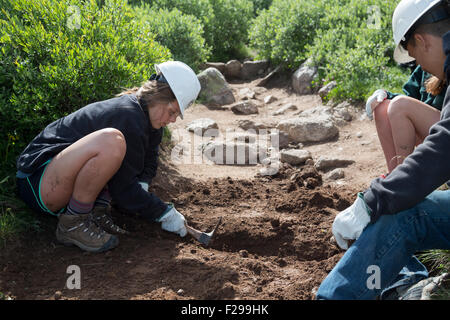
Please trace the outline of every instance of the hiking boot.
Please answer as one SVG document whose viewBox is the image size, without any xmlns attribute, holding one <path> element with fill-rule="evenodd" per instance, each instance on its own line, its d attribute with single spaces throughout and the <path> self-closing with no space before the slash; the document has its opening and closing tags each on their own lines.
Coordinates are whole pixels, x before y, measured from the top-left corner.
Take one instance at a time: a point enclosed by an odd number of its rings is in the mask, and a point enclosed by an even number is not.
<svg viewBox="0 0 450 320">
<path fill-rule="evenodd" d="M 93 219 L 97 226 L 101 228 L 107 232 L 113 234 L 129 234 L 129 232 L 121 228 L 114 223 L 111 216 L 111 206 L 104 207 L 100 206 L 96 206 L 98 207 L 94 207 L 93 211 L 91 213 Z"/>
<path fill-rule="evenodd" d="M 80 214 L 76 215 L 60 214 L 56 232 L 56 236 L 57 240 L 65 245 L 75 245 L 84 250 L 90 252 L 103 252 L 111 249 L 117 246 L 119 242 L 117 237 L 106 232 L 95 224 L 90 214 Z"/>
</svg>

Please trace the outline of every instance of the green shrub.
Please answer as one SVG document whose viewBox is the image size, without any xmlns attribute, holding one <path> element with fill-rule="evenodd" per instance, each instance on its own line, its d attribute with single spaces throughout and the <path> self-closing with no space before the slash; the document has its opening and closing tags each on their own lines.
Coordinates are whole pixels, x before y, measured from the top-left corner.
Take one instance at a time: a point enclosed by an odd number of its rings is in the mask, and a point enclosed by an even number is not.
<svg viewBox="0 0 450 320">
<path fill-rule="evenodd" d="M 214 16 L 213 8 L 209 0 L 152 0 L 148 1 L 142 1 L 149 4 L 155 8 L 161 8 L 170 10 L 177 9 L 185 14 L 194 16 L 200 20 L 203 26 L 204 35 L 203 36 L 208 47 L 212 48 L 214 44 L 213 26 Z"/>
<path fill-rule="evenodd" d="M 30 140 L 49 123 L 91 102 L 110 98 L 124 88 L 138 85 L 154 72 L 154 64 L 171 59 L 170 51 L 154 40 L 154 35 L 144 30 L 143 26 L 133 20 L 132 10 L 124 0 L 107 0 L 100 9 L 94 0 L 87 1 L 77 0 L 64 1 L 52 0 L 3 0 L 0 19 L 0 117 L 2 125 L 0 129 L 0 141 L 1 163 L 10 166 L 14 166 L 14 159 Z"/>
<path fill-rule="evenodd" d="M 269 9 L 262 11 L 251 26 L 249 35 L 250 45 L 257 50 L 260 57 L 271 60 L 275 64 L 282 64 L 287 68 L 292 68 L 297 66 L 307 58 L 305 50 L 306 45 L 312 43 L 317 30 L 320 29 L 320 19 L 324 16 L 323 7 L 324 0 L 307 0 L 303 1 L 295 0 L 274 0 Z"/>
<path fill-rule="evenodd" d="M 214 42 L 213 50 L 212 54 L 215 61 L 221 61 L 225 62 L 231 59 L 237 58 L 241 58 L 239 55 L 243 50 L 248 41 L 248 32 L 253 16 L 253 3 L 249 0 L 210 0 L 214 13 L 214 21 L 212 22 Z"/>
<path fill-rule="evenodd" d="M 227 61 L 232 58 L 236 58 L 236 54 L 240 53 L 247 42 L 248 35 L 248 31 L 251 21 L 254 16 L 253 3 L 251 0 L 156 0 L 148 1 L 142 1 L 148 3 L 157 8 L 165 8 L 171 10 L 175 8 L 186 14 L 193 15 L 202 22 L 204 31 L 204 37 L 207 45 L 212 48 L 211 60 L 216 61 Z"/>
<path fill-rule="evenodd" d="M 184 62 L 191 66 L 194 70 L 198 70 L 198 65 L 208 60 L 211 50 L 205 43 L 203 36 L 203 27 L 201 21 L 192 15 L 184 14 L 176 8 L 170 10 L 156 7 L 151 8 L 147 5 L 143 5 L 135 8 L 136 15 L 138 19 L 145 27 L 147 31 L 156 35 L 155 41 L 169 48 L 175 60 L 179 60 Z"/>
<path fill-rule="evenodd" d="M 270 8 L 261 12 L 259 16 L 255 19 L 250 32 L 250 45 L 258 50 L 259 57 L 269 59 L 275 64 L 280 64 L 289 69 L 295 69 L 308 58 L 312 58 L 319 71 L 317 86 L 327 83 L 335 79 L 338 85 L 328 96 L 336 101 L 347 99 L 364 100 L 375 90 L 382 87 L 390 91 L 401 92 L 402 85 L 407 79 L 407 72 L 398 68 L 392 58 L 394 46 L 391 29 L 391 19 L 394 8 L 397 4 L 397 0 L 301 0 L 275 0 Z"/>
</svg>

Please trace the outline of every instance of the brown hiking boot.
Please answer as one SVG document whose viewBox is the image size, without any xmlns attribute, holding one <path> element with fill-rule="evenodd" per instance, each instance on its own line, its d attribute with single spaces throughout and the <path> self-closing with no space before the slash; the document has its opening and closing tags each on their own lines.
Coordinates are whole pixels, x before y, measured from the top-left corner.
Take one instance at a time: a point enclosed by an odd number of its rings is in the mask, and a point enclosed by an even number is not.
<svg viewBox="0 0 450 320">
<path fill-rule="evenodd" d="M 95 224 L 90 214 L 82 214 L 76 215 L 60 214 L 56 232 L 56 237 L 58 241 L 66 245 L 75 245 L 83 250 L 91 252 L 103 252 L 111 249 L 117 246 L 119 242 L 117 237 L 106 232 Z"/>
<path fill-rule="evenodd" d="M 96 206 L 98 207 L 94 207 L 93 211 L 91 213 L 93 220 L 97 225 L 98 226 L 107 232 L 113 234 L 129 234 L 129 232 L 121 228 L 114 223 L 111 216 L 111 206 L 104 207 L 100 206 Z"/>
</svg>

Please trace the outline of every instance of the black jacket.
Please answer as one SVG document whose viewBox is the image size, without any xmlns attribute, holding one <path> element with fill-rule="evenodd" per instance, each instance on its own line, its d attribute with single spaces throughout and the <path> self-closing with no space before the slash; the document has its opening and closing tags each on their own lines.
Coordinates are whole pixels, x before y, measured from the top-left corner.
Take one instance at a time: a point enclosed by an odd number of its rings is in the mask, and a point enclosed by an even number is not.
<svg viewBox="0 0 450 320">
<path fill-rule="evenodd" d="M 370 188 L 364 194 L 364 198 L 371 211 L 371 221 L 374 222 L 382 215 L 387 214 L 394 214 L 412 207 L 424 200 L 425 197 L 450 179 L 450 168 L 449 164 L 450 154 L 450 89 L 447 88 L 441 113 L 440 121 L 431 127 L 429 134 L 421 145 L 418 146 L 411 155 L 406 158 L 402 164 L 397 167 L 384 179 L 378 178 L 372 181 Z M 447 57 L 445 62 L 444 69 L 447 81 L 449 84 L 450 76 L 450 31 L 443 36 L 443 48 Z"/>
<path fill-rule="evenodd" d="M 158 219 L 168 206 L 152 193 L 144 191 L 138 182 L 143 181 L 150 183 L 152 178 L 156 175 L 158 156 L 158 149 L 162 139 L 162 129 L 156 130 L 151 126 L 147 112 L 139 103 L 135 95 L 125 95 L 115 98 L 90 104 L 65 117 L 61 118 L 50 124 L 30 143 L 18 158 L 17 163 L 17 169 L 26 174 L 32 173 L 42 164 L 81 138 L 95 131 L 105 128 L 114 128 L 120 130 L 126 139 L 126 154 L 120 168 L 108 183 L 109 191 L 113 199 L 118 206 L 129 211 L 138 213 L 151 220 Z"/>
</svg>

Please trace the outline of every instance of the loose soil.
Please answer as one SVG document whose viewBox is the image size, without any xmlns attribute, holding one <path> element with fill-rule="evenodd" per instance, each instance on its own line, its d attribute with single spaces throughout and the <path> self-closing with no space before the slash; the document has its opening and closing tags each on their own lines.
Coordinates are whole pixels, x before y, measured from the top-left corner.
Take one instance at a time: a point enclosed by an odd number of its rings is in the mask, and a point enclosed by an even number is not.
<svg viewBox="0 0 450 320">
<path fill-rule="evenodd" d="M 385 171 L 385 164 L 373 123 L 361 116 L 340 128 L 339 137 L 331 141 L 303 146 L 317 159 L 321 155 L 350 158 L 356 162 L 344 168 L 345 178 L 337 181 L 328 181 L 311 165 L 298 166 L 282 165 L 275 176 L 258 176 L 259 166 L 227 166 L 223 165 L 174 163 L 171 159 L 169 148 L 163 149 L 158 173 L 151 190 L 166 201 L 171 201 L 194 228 L 210 231 L 222 216 L 222 223 L 209 247 L 204 247 L 188 235 L 183 239 L 161 230 L 158 224 L 149 223 L 136 216 L 115 210 L 113 214 L 115 222 L 132 232 L 129 236 L 121 236 L 119 246 L 113 250 L 100 254 L 85 253 L 75 247 L 66 247 L 58 243 L 54 236 L 57 219 L 42 216 L 38 217 L 43 230 L 28 235 L 20 241 L 10 243 L 0 251 L 0 291 L 15 299 L 289 299 L 313 299 L 315 291 L 344 253 L 331 240 L 331 225 L 336 214 L 351 204 L 357 192 L 366 188 L 372 179 Z M 259 115 L 238 116 L 229 111 L 210 110 L 204 105 L 195 105 L 187 110 L 185 119 L 170 126 L 175 144 L 183 137 L 187 139 L 190 134 L 183 128 L 193 119 L 206 117 L 216 120 L 221 131 L 236 128 L 237 119 L 251 119 L 261 121 L 271 121 L 293 116 L 294 110 L 277 117 L 270 116 L 271 112 L 291 101 L 302 111 L 322 103 L 317 95 L 301 96 L 291 93 L 287 78 L 280 77 L 264 88 L 256 87 L 256 82 L 230 82 L 237 98 L 243 88 L 254 89 L 258 100 L 270 94 L 278 98 L 277 102 L 261 107 Z M 81 273 L 81 290 L 70 290 L 65 286 L 69 276 L 66 269 L 72 265 L 80 266 Z"/>
</svg>

